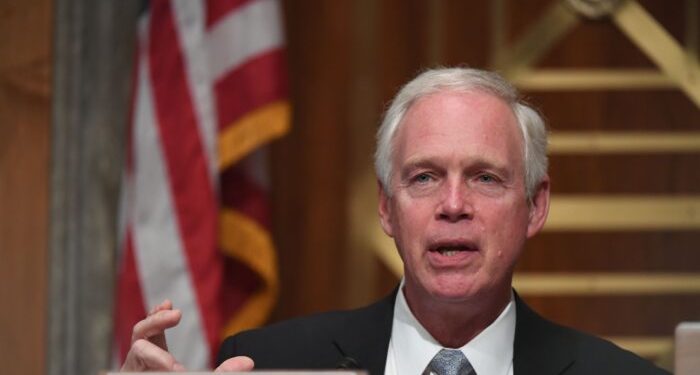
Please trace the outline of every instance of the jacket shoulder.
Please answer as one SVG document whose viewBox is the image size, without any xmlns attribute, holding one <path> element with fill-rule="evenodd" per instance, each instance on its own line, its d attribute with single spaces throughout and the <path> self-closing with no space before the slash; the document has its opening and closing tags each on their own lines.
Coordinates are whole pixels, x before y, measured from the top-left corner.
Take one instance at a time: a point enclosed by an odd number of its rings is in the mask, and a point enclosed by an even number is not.
<svg viewBox="0 0 700 375">
<path fill-rule="evenodd" d="M 514 349 L 514 365 L 516 370 L 521 369 L 520 373 L 547 373 L 573 375 L 594 374 L 634 374 L 645 375 L 668 374 L 665 370 L 660 369 L 650 362 L 629 351 L 625 350 L 606 340 L 550 321 L 540 316 L 518 297 L 516 297 L 517 311 L 516 335 Z"/>
<path fill-rule="evenodd" d="M 217 360 L 217 365 L 230 357 L 243 355 L 251 357 L 255 363 L 256 369 L 335 369 L 345 356 L 362 357 L 362 353 L 356 353 L 357 346 L 363 347 L 377 345 L 381 349 L 382 343 L 377 343 L 385 338 L 387 346 L 390 333 L 390 320 L 393 313 L 393 295 L 373 304 L 359 309 L 328 312 L 301 317 L 242 332 L 228 338 L 222 343 Z M 385 324 L 389 319 L 389 325 Z"/>
<path fill-rule="evenodd" d="M 253 358 L 257 368 L 332 368 L 334 363 L 339 359 L 337 352 L 332 346 L 334 333 L 339 327 L 343 327 L 352 316 L 353 311 L 336 311 L 297 318 L 277 323 L 261 328 L 244 331 L 229 337 L 222 343 L 217 361 L 218 364 L 231 357 L 243 355 Z"/>
<path fill-rule="evenodd" d="M 572 330 L 575 337 L 578 343 L 576 354 L 577 359 L 573 367 L 578 371 L 575 373 L 588 374 L 594 373 L 601 374 L 627 374 L 654 375 L 669 374 L 668 372 L 656 366 L 651 362 L 642 358 L 636 354 L 622 348 L 609 341 L 587 334 Z"/>
</svg>

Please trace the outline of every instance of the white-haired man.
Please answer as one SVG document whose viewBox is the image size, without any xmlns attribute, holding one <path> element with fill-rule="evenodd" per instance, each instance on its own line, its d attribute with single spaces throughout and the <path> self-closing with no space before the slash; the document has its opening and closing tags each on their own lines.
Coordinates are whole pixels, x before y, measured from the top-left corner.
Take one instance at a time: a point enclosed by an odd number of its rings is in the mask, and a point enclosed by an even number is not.
<svg viewBox="0 0 700 375">
<path fill-rule="evenodd" d="M 393 238 L 404 264 L 404 278 L 393 294 L 372 305 L 358 310 L 326 313 L 289 321 L 230 337 L 223 343 L 220 353 L 221 369 L 313 369 L 352 367 L 367 369 L 371 374 L 598 374 L 662 374 L 666 372 L 608 342 L 546 321 L 527 307 L 511 288 L 513 270 L 527 239 L 538 233 L 545 223 L 549 204 L 550 184 L 547 169 L 545 125 L 537 112 L 522 102 L 515 89 L 498 75 L 476 69 L 453 68 L 426 71 L 404 86 L 393 101 L 378 132 L 375 164 L 379 185 L 379 217 L 385 233 Z M 165 305 L 135 329 L 135 337 L 143 337 L 125 369 L 142 369 L 129 363 L 158 362 L 178 367 L 176 361 L 149 341 L 146 331 L 159 334 L 177 321 L 157 318 L 161 315 L 177 316 Z"/>
</svg>

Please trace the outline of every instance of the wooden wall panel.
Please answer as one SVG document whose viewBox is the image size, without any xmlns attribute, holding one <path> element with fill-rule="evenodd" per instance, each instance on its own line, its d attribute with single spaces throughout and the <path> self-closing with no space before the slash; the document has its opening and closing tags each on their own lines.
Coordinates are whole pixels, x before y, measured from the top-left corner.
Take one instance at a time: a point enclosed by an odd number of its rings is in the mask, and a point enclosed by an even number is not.
<svg viewBox="0 0 700 375">
<path fill-rule="evenodd" d="M 285 7 L 288 54 L 293 112 L 293 126 L 290 133 L 272 148 L 273 179 L 274 233 L 279 253 L 282 288 L 276 316 L 289 317 L 339 306 L 346 281 L 341 277 L 346 249 L 345 240 L 346 216 L 345 212 L 346 179 L 345 168 L 348 156 L 344 133 L 347 126 L 348 86 L 350 82 L 350 55 L 351 20 L 347 16 L 352 13 L 351 2 L 314 1 L 286 2 Z"/>
<path fill-rule="evenodd" d="M 683 276 L 700 274 L 700 253 L 697 246 L 700 229 L 640 229 L 623 231 L 572 230 L 543 233 L 528 243 L 528 248 L 518 268 L 519 272 L 541 275 L 564 272 L 576 275 L 602 272 L 612 275 L 633 275 L 648 272 L 650 276 L 662 274 Z M 584 134 L 591 131 L 644 132 L 699 132 L 700 110 L 678 88 L 643 90 L 568 90 L 527 92 L 531 101 L 541 108 L 553 131 L 575 131 Z M 563 323 L 603 336 L 632 339 L 634 348 L 642 349 L 643 340 L 667 340 L 668 345 L 642 354 L 658 360 L 668 356 L 674 327 L 682 320 L 698 320 L 700 298 L 697 294 L 664 292 L 647 293 L 643 291 L 624 294 L 609 294 L 605 292 L 583 295 L 561 293 L 557 295 L 539 295 L 535 291 L 525 298 L 545 315 Z M 638 152 L 629 153 L 553 154 L 550 158 L 554 196 L 570 194 L 619 197 L 634 196 L 674 197 L 699 195 L 700 175 L 696 167 L 700 157 L 699 151 L 669 152 Z M 611 22 L 604 19 L 599 21 L 585 20 L 550 50 L 535 68 L 552 68 L 659 69 Z M 682 43 L 684 39 L 684 10 L 682 2 L 672 8 L 657 1 L 641 1 L 642 5 L 675 37 Z"/>
<path fill-rule="evenodd" d="M 50 108 L 50 32 L 51 0 L 34 0 L 19 2 L 3 2 L 0 6 L 0 300 L 3 306 L 0 311 L 0 364 L 3 373 L 22 374 L 42 374 L 45 369 L 45 347 L 47 294 L 47 261 Z"/>
<path fill-rule="evenodd" d="M 585 232 L 543 233 L 529 241 L 519 265 L 522 270 L 541 272 L 558 272 L 575 270 L 585 272 L 640 272 L 644 271 L 689 273 L 698 271 L 697 246 L 700 241 L 700 231 L 687 230 L 670 232 L 624 232 L 590 233 Z"/>
<path fill-rule="evenodd" d="M 667 89 L 669 90 L 586 91 L 530 92 L 526 93 L 531 102 L 537 106 L 545 116 L 552 131 L 626 130 L 645 131 L 698 131 L 699 109 L 679 90 Z"/>
<path fill-rule="evenodd" d="M 542 310 L 556 316 L 557 321 L 568 326 L 573 326 L 585 331 L 604 336 L 616 337 L 623 336 L 652 336 L 665 337 L 674 330 L 679 321 L 700 315 L 700 301 L 692 295 L 682 295 L 678 296 L 658 296 L 651 298 L 647 296 L 622 296 L 606 297 L 596 296 L 574 297 L 529 297 L 529 302 L 537 305 L 538 309 Z M 649 319 L 650 315 L 655 319 Z"/>
<path fill-rule="evenodd" d="M 700 164 L 700 153 L 660 154 L 643 154 L 635 153 L 622 155 L 559 155 L 552 157 L 550 169 L 550 173 L 558 178 L 552 190 L 557 194 L 635 194 L 662 195 L 671 193 L 681 195 L 700 194 L 700 183 L 698 174 L 693 172 L 689 167 Z"/>
<path fill-rule="evenodd" d="M 448 66 L 454 66 L 463 65 L 475 67 L 488 67 L 491 41 L 489 31 L 491 26 L 490 19 L 491 4 L 485 2 L 451 1 L 444 2 L 443 18 L 440 23 L 443 30 L 442 34 L 443 52 L 439 63 Z"/>
</svg>

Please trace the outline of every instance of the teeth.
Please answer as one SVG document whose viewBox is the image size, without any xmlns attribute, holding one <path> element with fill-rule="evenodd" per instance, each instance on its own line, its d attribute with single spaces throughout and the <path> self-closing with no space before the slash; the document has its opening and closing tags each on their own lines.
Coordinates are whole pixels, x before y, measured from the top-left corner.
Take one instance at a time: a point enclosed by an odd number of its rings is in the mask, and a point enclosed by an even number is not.
<svg viewBox="0 0 700 375">
<path fill-rule="evenodd" d="M 439 252 L 441 255 L 449 256 L 447 257 L 452 256 L 458 253 L 460 251 L 458 250 L 447 250 L 443 249 L 439 250 Z"/>
<path fill-rule="evenodd" d="M 450 257 L 455 255 L 460 252 L 471 251 L 472 251 L 476 250 L 469 246 L 465 245 L 456 245 L 450 246 L 446 245 L 444 246 L 440 246 L 436 247 L 433 251 L 437 251 L 439 253 L 444 256 Z"/>
</svg>

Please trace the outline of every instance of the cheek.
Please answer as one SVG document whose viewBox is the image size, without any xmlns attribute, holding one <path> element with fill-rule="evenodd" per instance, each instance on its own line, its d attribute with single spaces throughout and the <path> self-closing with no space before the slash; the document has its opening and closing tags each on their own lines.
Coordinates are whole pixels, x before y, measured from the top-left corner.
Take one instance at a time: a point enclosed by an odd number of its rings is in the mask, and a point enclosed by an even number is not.
<svg viewBox="0 0 700 375">
<path fill-rule="evenodd" d="M 499 204 L 495 204 L 488 207 L 482 207 L 482 211 L 484 215 L 480 216 L 484 219 L 479 228 L 481 232 L 482 238 L 487 239 L 487 245 L 492 249 L 491 256 L 501 262 L 509 262 L 517 258 L 523 246 L 527 233 L 528 214 L 526 209 L 521 208 L 514 208 L 513 204 L 507 205 Z"/>
<path fill-rule="evenodd" d="M 393 219 L 393 225 L 395 232 L 395 240 L 400 249 L 400 253 L 412 253 L 410 254 L 401 254 L 404 259 L 406 255 L 415 255 L 420 253 L 421 245 L 429 225 L 430 217 L 426 208 L 418 203 L 413 204 L 397 205 L 394 212 L 396 213 Z"/>
<path fill-rule="evenodd" d="M 430 205 L 424 200 L 400 199 L 393 208 L 395 213 L 394 217 L 396 222 L 404 232 L 412 232 L 422 224 L 425 224 L 426 220 L 430 217 L 428 214 Z"/>
<path fill-rule="evenodd" d="M 524 247 L 525 241 L 525 233 L 519 226 L 513 226 L 509 232 L 503 232 L 503 236 L 499 237 L 496 241 L 494 254 L 494 263 L 499 265 L 499 268 L 512 268 L 517 261 Z"/>
<path fill-rule="evenodd" d="M 495 202 L 490 206 L 491 218 L 493 220 L 502 227 L 507 227 L 509 231 L 513 231 L 526 233 L 530 210 L 526 202 L 518 197 L 510 197 L 512 198 L 499 202 Z"/>
</svg>

